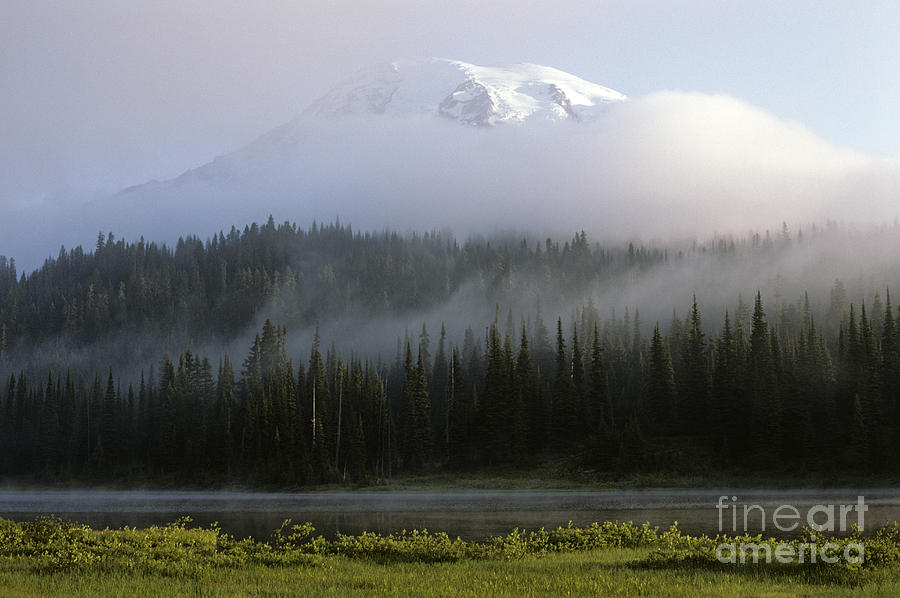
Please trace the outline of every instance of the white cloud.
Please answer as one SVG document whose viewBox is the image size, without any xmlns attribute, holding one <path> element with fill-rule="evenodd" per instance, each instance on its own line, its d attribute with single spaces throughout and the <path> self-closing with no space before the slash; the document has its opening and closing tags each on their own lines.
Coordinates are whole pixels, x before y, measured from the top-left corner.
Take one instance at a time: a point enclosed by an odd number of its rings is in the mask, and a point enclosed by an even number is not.
<svg viewBox="0 0 900 598">
<path fill-rule="evenodd" d="M 538 234 L 567 235 L 582 228 L 596 238 L 615 241 L 635 237 L 665 240 L 727 232 L 742 234 L 751 229 L 779 229 L 783 220 L 793 227 L 832 220 L 866 224 L 890 222 L 897 216 L 900 193 L 900 162 L 836 148 L 798 124 L 785 121 L 746 103 L 726 96 L 663 91 L 616 106 L 595 123 L 533 123 L 479 130 L 436 117 L 373 117 L 318 121 L 298 120 L 273 143 L 265 140 L 165 185 L 102 201 L 74 217 L 63 214 L 60 230 L 47 232 L 48 247 L 38 256 L 24 256 L 27 261 L 54 253 L 59 243 L 92 242 L 97 230 L 169 241 L 189 232 L 203 236 L 273 214 L 277 220 L 293 220 L 306 227 L 311 221 L 340 219 L 359 228 L 431 229 L 449 227 L 459 235 L 517 228 Z M 21 247 L 21 230 L 11 225 L 0 254 Z"/>
</svg>

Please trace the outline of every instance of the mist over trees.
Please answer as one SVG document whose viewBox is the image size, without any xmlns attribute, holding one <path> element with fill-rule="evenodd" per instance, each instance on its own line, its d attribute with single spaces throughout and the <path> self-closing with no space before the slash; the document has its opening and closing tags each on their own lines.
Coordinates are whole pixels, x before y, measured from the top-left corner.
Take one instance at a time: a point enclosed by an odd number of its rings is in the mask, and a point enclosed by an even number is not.
<svg viewBox="0 0 900 598">
<path fill-rule="evenodd" d="M 590 243 L 583 232 L 562 243 L 511 235 L 459 243 L 448 234 L 360 233 L 338 223 L 304 229 L 270 221 L 209 239 L 185 238 L 172 248 L 100 235 L 93 251 L 65 250 L 34 273 L 19 275 L 12 260 L 0 259 L 0 474 L 93 481 L 132 478 L 303 485 L 336 481 L 378 483 L 397 473 L 490 466 L 529 467 L 553 461 L 575 469 L 622 474 L 649 471 L 719 471 L 893 472 L 897 467 L 885 456 L 900 448 L 900 339 L 889 285 L 900 280 L 889 256 L 878 256 L 858 237 L 822 230 L 725 238 L 676 248 Z M 848 247 L 858 250 L 845 259 L 868 267 L 847 284 L 824 269 L 791 286 L 778 277 Z M 322 331 L 347 316 L 381 322 L 358 335 L 336 338 Z M 773 272 L 767 292 L 735 293 L 729 277 Z M 637 294 L 649 308 L 616 310 L 617 301 Z M 455 321 L 434 327 L 419 315 L 454 314 Z M 307 342 L 287 334 L 296 328 L 314 330 Z M 380 335 L 376 351 L 358 339 L 376 334 Z M 709 278 L 703 287 L 685 275 L 699 271 Z M 885 228 L 880 238 L 892 243 L 897 231 Z M 136 347 L 148 338 L 167 340 Z"/>
<path fill-rule="evenodd" d="M 71 367 L 80 348 L 96 346 L 118 365 L 158 359 L 158 351 L 178 351 L 185 345 L 220 344 L 257 326 L 267 316 L 295 330 L 345 317 L 370 318 L 432 309 L 473 286 L 477 288 L 460 308 L 469 311 L 522 297 L 578 297 L 593 283 L 663 262 L 666 254 L 659 249 L 589 246 L 584 233 L 562 244 L 548 240 L 474 240 L 461 245 L 451 235 L 437 232 L 403 235 L 395 232 L 361 233 L 337 223 L 303 229 L 287 223 L 276 225 L 271 218 L 264 226 L 252 225 L 216 235 L 205 242 L 196 237 L 181 238 L 173 248 L 142 240 L 132 243 L 100 233 L 93 251 L 63 249 L 34 273 L 17 275 L 14 261 L 0 258 L 0 318 L 12 362 L 20 368 L 34 362 L 39 354 L 56 367 Z M 80 361 L 90 365 L 93 354 Z"/>
<path fill-rule="evenodd" d="M 49 373 L 34 380 L 24 372 L 10 375 L 0 402 L 0 470 L 2 474 L 95 480 L 166 477 L 186 481 L 235 481 L 287 485 L 348 481 L 358 483 L 384 482 L 395 473 L 494 466 L 529 467 L 560 457 L 570 467 L 622 474 L 650 471 L 705 472 L 727 468 L 733 471 L 896 472 L 896 464 L 884 457 L 900 449 L 897 385 L 900 363 L 895 311 L 888 293 L 871 317 L 864 305 L 841 313 L 838 336 L 822 334 L 805 303 L 794 320 L 768 316 L 758 294 L 748 315 L 726 318 L 720 332 L 707 338 L 700 331 L 702 315 L 694 302 L 685 321 L 676 316 L 665 337 L 656 323 L 649 338 L 641 334 L 638 319 L 601 320 L 592 305 L 580 309 L 567 334 L 559 318 L 553 340 L 539 314 L 532 324 L 491 322 L 484 339 L 469 331 L 461 348 L 439 336 L 438 353 L 428 358 L 428 337 L 407 338 L 396 360 L 384 364 L 355 353 L 347 357 L 315 338 L 307 358 L 288 355 L 285 329 L 267 320 L 238 369 L 226 355 L 217 365 L 189 350 L 130 382 L 115 376 L 114 371 Z"/>
</svg>

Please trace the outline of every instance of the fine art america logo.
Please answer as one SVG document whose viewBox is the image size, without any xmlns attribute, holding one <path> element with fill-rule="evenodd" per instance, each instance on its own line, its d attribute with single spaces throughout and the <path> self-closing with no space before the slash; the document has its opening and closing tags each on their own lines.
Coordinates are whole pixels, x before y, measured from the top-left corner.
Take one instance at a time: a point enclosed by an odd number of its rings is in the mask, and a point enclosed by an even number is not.
<svg viewBox="0 0 900 598">
<path fill-rule="evenodd" d="M 760 504 L 738 504 L 738 496 L 719 496 L 716 506 L 718 513 L 718 527 L 720 534 L 749 534 L 751 517 L 758 517 L 761 532 L 766 532 L 767 521 L 771 523 L 769 530 L 785 533 L 795 532 L 803 525 L 814 531 L 832 533 L 836 531 L 844 533 L 849 531 L 851 526 L 856 526 L 860 532 L 864 530 L 865 514 L 868 509 L 863 496 L 858 496 L 856 504 L 819 504 L 811 506 L 804 517 L 795 505 L 783 504 L 768 510 Z M 723 563 L 770 562 L 787 563 L 838 563 L 841 559 L 848 564 L 861 564 L 864 560 L 864 547 L 862 543 L 845 543 L 843 548 L 831 542 L 817 543 L 815 534 L 810 534 L 809 541 L 796 543 L 786 542 L 779 543 L 744 541 L 721 542 L 716 549 L 716 558 Z"/>
</svg>

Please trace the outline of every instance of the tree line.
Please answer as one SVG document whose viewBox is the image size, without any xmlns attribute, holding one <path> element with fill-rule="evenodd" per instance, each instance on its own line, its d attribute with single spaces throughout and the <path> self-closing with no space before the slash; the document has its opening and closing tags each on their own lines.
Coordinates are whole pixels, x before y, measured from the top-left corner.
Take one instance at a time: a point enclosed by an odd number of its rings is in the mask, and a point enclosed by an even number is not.
<svg viewBox="0 0 900 598">
<path fill-rule="evenodd" d="M 338 222 L 303 229 L 292 223 L 276 224 L 270 216 L 268 223 L 218 233 L 205 241 L 193 236 L 183 237 L 172 247 L 143 240 L 130 242 L 100 233 L 93 250 L 63 248 L 34 272 L 18 274 L 14 260 L 0 256 L 0 328 L 5 356 L 12 358 L 44 342 L 63 342 L 68 347 L 113 342 L 116 338 L 147 333 L 175 336 L 185 345 L 207 340 L 229 339 L 246 329 L 262 309 L 285 325 L 298 329 L 349 312 L 372 316 L 431 307 L 451 297 L 465 283 L 474 280 L 488 305 L 512 294 L 529 294 L 541 288 L 564 288 L 577 293 L 593 283 L 621 273 L 664 262 L 666 251 L 631 245 L 606 247 L 589 243 L 583 232 L 566 242 L 474 239 L 461 244 L 446 232 L 402 235 L 391 231 L 359 232 Z"/>
<path fill-rule="evenodd" d="M 443 328 L 434 340 L 424 325 L 418 336 L 401 338 L 393 360 L 342 354 L 333 347 L 324 349 L 317 332 L 307 357 L 289 356 L 286 328 L 266 321 L 239 367 L 226 356 L 216 364 L 190 351 L 163 360 L 136 380 L 121 380 L 110 367 L 96 373 L 51 371 L 36 377 L 24 370 L 10 376 L 0 396 L 0 474 L 96 480 L 142 477 L 216 481 L 236 480 L 277 485 L 304 485 L 328 482 L 379 483 L 401 472 L 476 468 L 485 466 L 526 467 L 548 462 L 601 472 L 716 471 L 896 472 L 898 466 L 888 457 L 900 448 L 900 340 L 889 292 L 868 313 L 865 303 L 842 310 L 834 334 L 819 327 L 805 297 L 794 304 L 795 318 L 769 317 L 758 292 L 751 308 L 741 303 L 709 334 L 695 298 L 685 315 L 645 335 L 639 314 L 602 319 L 590 303 L 568 318 L 545 322 L 539 310 L 518 324 L 495 317 L 481 335 L 468 328 L 460 344 L 452 343 Z M 837 282 L 832 297 L 846 292 Z"/>
</svg>

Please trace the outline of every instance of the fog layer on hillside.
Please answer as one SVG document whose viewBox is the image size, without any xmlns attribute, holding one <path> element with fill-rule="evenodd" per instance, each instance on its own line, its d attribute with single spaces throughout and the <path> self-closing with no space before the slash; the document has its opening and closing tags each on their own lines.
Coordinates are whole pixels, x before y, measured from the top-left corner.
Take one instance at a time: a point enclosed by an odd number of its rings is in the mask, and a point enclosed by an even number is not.
<svg viewBox="0 0 900 598">
<path fill-rule="evenodd" d="M 166 182 L 148 184 L 84 206 L 80 201 L 10 208 L 0 224 L 0 253 L 15 257 L 28 269 L 64 245 L 91 244 L 99 230 L 168 241 L 186 234 L 207 235 L 236 223 L 264 220 L 270 212 L 279 221 L 330 221 L 338 218 L 359 228 L 450 229 L 458 236 L 513 229 L 559 236 L 583 229 L 603 241 L 650 239 L 664 242 L 688 239 L 711 232 L 744 234 L 749 230 L 778 229 L 784 221 L 794 228 L 829 220 L 861 225 L 892 222 L 897 215 L 900 180 L 899 162 L 835 148 L 796 123 L 788 122 L 731 97 L 663 91 L 614 107 L 595 123 L 530 123 L 526 126 L 466 127 L 438 117 L 387 118 L 375 115 L 327 120 L 301 118 L 269 133 L 246 148 Z"/>
</svg>

